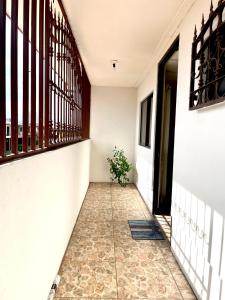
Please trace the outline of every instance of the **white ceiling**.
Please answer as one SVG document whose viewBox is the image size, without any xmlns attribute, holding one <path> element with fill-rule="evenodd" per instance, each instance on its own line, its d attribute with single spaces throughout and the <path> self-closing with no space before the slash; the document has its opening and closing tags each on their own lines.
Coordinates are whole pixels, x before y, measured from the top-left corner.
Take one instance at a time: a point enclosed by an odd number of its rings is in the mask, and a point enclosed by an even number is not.
<svg viewBox="0 0 225 300">
<path fill-rule="evenodd" d="M 93 85 L 134 87 L 138 85 L 151 60 L 152 55 L 162 36 L 175 16 L 181 5 L 186 0 L 82 0 L 62 0 L 68 16 L 69 21 L 76 38 L 78 46 L 90 80 Z M 112 67 L 111 60 L 118 59 L 118 65 L 115 71 Z"/>
</svg>

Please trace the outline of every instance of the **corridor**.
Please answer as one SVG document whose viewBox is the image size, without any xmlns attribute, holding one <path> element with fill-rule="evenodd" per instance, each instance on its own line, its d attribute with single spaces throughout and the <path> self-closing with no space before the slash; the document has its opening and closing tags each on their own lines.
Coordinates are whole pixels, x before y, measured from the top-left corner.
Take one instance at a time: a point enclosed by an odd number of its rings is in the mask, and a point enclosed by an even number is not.
<svg viewBox="0 0 225 300">
<path fill-rule="evenodd" d="M 132 220 L 148 219 L 152 218 L 147 209 L 134 185 L 129 184 L 125 189 L 116 184 L 98 183 L 91 183 L 90 185 L 77 222 L 73 232 L 59 272 L 61 276 L 61 281 L 57 291 L 55 299 L 62 300 L 83 299 L 141 299 L 158 300 L 162 299 L 179 300 L 189 300 L 196 299 L 191 290 L 174 259 L 167 241 L 136 241 L 131 238 L 130 232 L 127 220 Z"/>
</svg>

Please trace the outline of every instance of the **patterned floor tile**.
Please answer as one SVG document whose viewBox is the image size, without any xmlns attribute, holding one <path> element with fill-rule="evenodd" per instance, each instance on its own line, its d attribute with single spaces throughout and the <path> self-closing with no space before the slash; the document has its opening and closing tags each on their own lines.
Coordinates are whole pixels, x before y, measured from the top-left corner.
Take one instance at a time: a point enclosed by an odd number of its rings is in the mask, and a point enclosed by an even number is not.
<svg viewBox="0 0 225 300">
<path fill-rule="evenodd" d="M 140 206 L 136 200 L 131 198 L 132 199 L 119 201 L 113 201 L 112 199 L 112 208 L 114 209 L 131 210 L 141 210 Z"/>
<path fill-rule="evenodd" d="M 110 190 L 101 190 L 96 189 L 88 191 L 86 195 L 86 199 L 90 199 L 92 197 L 100 200 L 101 199 L 106 199 L 104 200 L 111 199 L 111 194 Z"/>
<path fill-rule="evenodd" d="M 78 221 L 75 228 L 73 232 L 73 235 L 81 236 L 86 237 L 90 237 L 94 236 L 101 237 L 108 237 L 113 236 L 113 223 L 109 221 L 98 222 L 92 221 L 94 222 L 82 222 Z"/>
<path fill-rule="evenodd" d="M 112 208 L 115 209 L 126 210 L 127 206 L 126 208 L 126 200 L 122 200 L 124 201 L 112 201 Z"/>
<path fill-rule="evenodd" d="M 78 262 L 70 259 L 66 259 L 63 263 L 59 273 L 61 275 L 61 279 L 58 290 L 57 289 L 56 297 L 69 297 L 92 298 L 105 298 L 116 299 L 117 297 L 116 277 L 115 264 L 110 262 L 97 262 L 93 261 L 76 263 Z"/>
<path fill-rule="evenodd" d="M 91 183 L 70 241 L 65 258 L 60 269 L 61 281 L 54 300 L 113 300 L 117 299 L 122 300 L 134 299 L 151 300 L 192 300 L 196 299 L 191 289 L 183 275 L 170 249 L 170 245 L 167 240 L 161 241 L 136 241 L 132 239 L 129 226 L 127 220 L 135 220 L 154 219 L 143 202 L 140 195 L 133 184 L 128 184 L 126 188 L 122 188 L 119 184 L 101 183 Z"/>
<path fill-rule="evenodd" d="M 82 209 L 82 210 L 80 213 L 78 221 L 81 222 L 85 223 L 86 222 L 99 222 L 108 221 L 112 221 L 112 210 L 110 209 L 95 210 L 91 209 Z"/>
<path fill-rule="evenodd" d="M 96 192 L 92 194 L 87 194 L 86 199 L 85 197 L 85 202 L 102 201 L 107 202 L 111 202 L 111 196 L 110 192 L 109 194 L 104 193 L 102 194 L 104 195 L 100 195 L 103 193 L 100 192 Z"/>
<path fill-rule="evenodd" d="M 121 239 L 125 237 L 125 236 L 129 236 L 131 239 L 131 232 L 127 221 L 120 221 L 116 222 L 113 222 L 113 231 L 114 237 L 120 237 Z"/>
<path fill-rule="evenodd" d="M 126 200 L 126 209 L 129 210 L 141 210 L 143 211 L 140 205 L 136 199 L 128 199 L 130 200 Z"/>
<path fill-rule="evenodd" d="M 92 300 L 88 298 L 78 298 L 72 297 L 74 298 L 68 297 L 70 298 L 66 297 L 54 297 L 54 300 L 76 300 L 74 299 L 79 300 Z"/>
<path fill-rule="evenodd" d="M 112 204 L 111 201 L 99 200 L 94 200 L 90 201 L 85 201 L 82 207 L 82 209 L 96 209 L 94 210 L 99 209 L 97 210 L 102 209 L 110 209 L 112 208 Z"/>
<path fill-rule="evenodd" d="M 152 297 L 149 299 L 145 299 L 148 300 L 183 300 L 182 296 L 180 295 L 178 295 L 171 298 L 172 297 L 163 297 L 165 296 L 161 297 Z M 141 298 L 142 300 L 146 300 L 142 298 Z M 135 299 L 138 300 L 140 300 L 140 298 L 138 299 Z M 131 299 L 134 300 L 135 300 L 133 298 Z"/>
<path fill-rule="evenodd" d="M 156 240 L 154 241 L 157 247 L 158 247 L 163 251 L 169 251 L 170 254 L 172 254 L 169 241 L 167 240 Z M 168 255 L 168 252 L 167 253 Z"/>
<path fill-rule="evenodd" d="M 172 299 L 177 298 L 182 299 L 178 289 L 171 275 L 169 270 L 162 264 L 153 262 L 147 264 L 146 261 L 136 262 L 131 262 L 127 263 L 121 262 L 116 262 L 117 275 L 118 293 L 118 298 L 133 299 L 147 298 L 149 299 L 153 298 Z"/>
<path fill-rule="evenodd" d="M 87 261 L 91 260 L 98 261 L 104 261 L 106 260 L 114 262 L 115 261 L 114 252 L 114 243 L 113 238 L 106 237 L 101 238 L 97 237 L 89 237 L 87 238 L 72 236 L 66 254 L 65 253 L 65 258 L 73 259 L 79 261 Z"/>
<path fill-rule="evenodd" d="M 109 183 L 90 183 L 89 187 L 88 192 L 97 191 L 102 191 L 111 192 L 111 184 Z"/>
<path fill-rule="evenodd" d="M 112 194 L 112 202 L 119 202 L 128 201 L 132 199 L 132 196 L 129 194 Z"/>
<path fill-rule="evenodd" d="M 139 204 L 142 210 L 143 209 L 145 211 L 149 212 L 149 210 L 146 205 L 143 201 L 143 200 L 137 197 L 136 200 Z"/>
<path fill-rule="evenodd" d="M 192 290 L 191 289 L 191 288 L 187 289 L 180 289 L 181 294 L 183 298 L 183 300 L 198 300 L 196 296 L 194 295 Z"/>
<path fill-rule="evenodd" d="M 54 300 L 114 300 L 116 299 L 112 299 L 106 298 L 107 299 L 99 298 L 80 298 L 74 297 L 70 298 L 66 297 L 55 297 Z M 165 298 L 160 298 L 162 297 L 158 298 L 159 297 L 155 298 L 155 297 L 150 299 L 146 299 L 142 298 L 142 300 L 167 300 L 165 299 L 170 300 L 189 300 L 188 298 L 184 299 L 180 296 L 181 297 Z M 197 299 L 195 298 L 190 298 L 190 300 Z M 118 299 L 121 300 L 128 300 L 126 299 Z M 134 300 L 140 300 L 138 299 L 131 299 Z"/>
<path fill-rule="evenodd" d="M 190 288 L 189 284 L 183 275 L 181 271 L 179 275 L 177 274 L 175 274 L 172 272 L 173 277 L 176 282 L 179 289 L 182 290 L 186 291 L 190 290 Z"/>
<path fill-rule="evenodd" d="M 137 220 L 144 220 L 147 218 L 141 210 L 122 210 L 114 209 L 113 212 L 113 220 L 116 221 L 120 221 Z"/>
<path fill-rule="evenodd" d="M 133 190 L 129 190 L 125 189 L 126 190 L 112 190 L 111 194 L 112 196 L 112 200 L 115 201 L 120 201 L 132 199 L 136 199 L 136 198 L 134 194 Z"/>
<path fill-rule="evenodd" d="M 107 298 L 103 299 L 104 298 L 84 298 L 74 297 L 70 298 L 66 297 L 55 297 L 54 300 L 114 300 L 116 299 L 111 299 Z M 183 298 L 180 296 L 178 297 L 168 298 L 162 297 L 164 298 L 159 297 L 155 298 L 155 297 L 150 299 L 146 299 L 142 298 L 142 300 L 193 300 L 197 298 L 193 298 L 187 299 L 189 298 Z M 126 299 L 117 299 L 120 300 L 128 300 Z M 134 300 L 141 300 L 139 299 L 131 299 Z"/>
<path fill-rule="evenodd" d="M 154 261 L 160 261 L 161 263 L 165 262 L 164 258 L 159 248 L 155 247 L 154 243 L 151 242 L 153 241 L 136 241 L 132 239 L 128 239 L 128 238 L 123 239 L 117 238 L 119 239 L 115 239 L 115 251 L 116 261 L 125 262 L 141 261 L 145 261 L 148 263 Z"/>
<path fill-rule="evenodd" d="M 152 214 L 151 214 L 147 208 L 143 209 L 142 210 L 144 214 L 147 219 L 152 220 L 154 219 L 155 221 L 155 219 Z"/>
<path fill-rule="evenodd" d="M 161 250 L 166 260 L 166 262 L 168 266 L 173 273 L 180 273 L 181 271 L 179 266 L 175 258 L 172 253 L 166 252 L 168 251 L 164 252 L 164 250 Z M 167 253 L 166 255 L 164 254 Z"/>
</svg>

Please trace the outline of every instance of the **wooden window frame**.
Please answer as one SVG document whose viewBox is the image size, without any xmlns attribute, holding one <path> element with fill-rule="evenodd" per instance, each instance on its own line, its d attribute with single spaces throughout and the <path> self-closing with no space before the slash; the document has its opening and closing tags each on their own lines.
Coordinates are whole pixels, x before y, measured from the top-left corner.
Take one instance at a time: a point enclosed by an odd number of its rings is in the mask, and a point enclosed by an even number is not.
<svg viewBox="0 0 225 300">
<path fill-rule="evenodd" d="M 151 135 L 152 127 L 151 129 L 152 121 L 152 110 L 153 96 L 153 92 L 143 100 L 141 101 L 140 106 L 140 117 L 139 136 L 139 145 L 145 147 L 149 149 L 151 149 Z M 142 130 L 143 114 L 143 106 L 145 102 L 147 102 L 146 117 L 146 121 L 144 133 L 145 135 L 145 139 L 144 137 L 145 142 L 143 144 L 142 141 Z"/>
</svg>

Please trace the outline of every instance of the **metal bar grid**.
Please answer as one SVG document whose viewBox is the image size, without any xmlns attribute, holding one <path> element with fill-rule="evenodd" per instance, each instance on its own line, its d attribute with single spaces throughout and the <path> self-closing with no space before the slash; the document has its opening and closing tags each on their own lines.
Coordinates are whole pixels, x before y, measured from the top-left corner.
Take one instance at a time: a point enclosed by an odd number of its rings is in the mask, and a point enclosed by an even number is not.
<svg viewBox="0 0 225 300">
<path fill-rule="evenodd" d="M 14 0 L 13 2 L 12 0 L 11 13 L 11 137 L 12 149 L 12 153 L 16 155 L 18 152 L 18 0 Z"/>
<path fill-rule="evenodd" d="M 85 95 L 82 91 L 87 83 L 82 77 L 83 76 L 82 71 L 84 69 L 77 49 L 76 43 L 67 20 L 61 10 L 56 13 L 53 1 L 52 0 L 50 7 L 50 26 L 51 30 L 50 45 L 51 52 L 50 53 L 50 68 L 52 71 L 49 77 L 50 100 L 52 103 L 53 110 L 51 112 L 51 102 L 50 105 L 50 124 L 53 126 L 51 144 L 74 140 L 81 139 L 82 123 L 82 102 Z"/>
<path fill-rule="evenodd" d="M 50 94 L 49 77 L 51 73 L 50 64 L 50 56 L 49 58 L 50 52 L 50 40 L 49 42 L 50 36 L 50 18 L 49 1 L 45 0 L 45 116 L 44 135 L 45 145 L 46 149 L 49 145 L 49 110 Z"/>
<path fill-rule="evenodd" d="M 225 22 L 222 17 L 225 7 L 225 1 L 219 1 L 218 6 L 214 11 L 212 2 L 211 4 L 209 18 L 205 24 L 204 15 L 202 18 L 202 24 L 200 33 L 197 37 L 197 31 L 195 27 L 194 38 L 192 46 L 192 57 L 191 82 L 189 108 L 191 110 L 197 109 L 224 101 L 225 97 L 225 45 L 224 41 L 225 29 Z M 216 24 L 216 28 L 212 28 L 214 24 Z"/>
<path fill-rule="evenodd" d="M 23 15 L 23 152 L 27 152 L 28 150 L 28 122 L 29 92 L 29 12 L 30 0 L 24 0 Z"/>
<path fill-rule="evenodd" d="M 37 6 L 37 2 L 36 0 L 32 0 L 31 19 L 31 150 L 35 150 L 36 148 L 36 51 L 37 45 L 36 36 Z"/>
<path fill-rule="evenodd" d="M 5 157 L 6 133 L 6 81 L 5 59 L 6 55 L 6 0 L 0 0 L 0 53 L 0 71 L 1 69 L 0 76 L 0 157 Z"/>
<path fill-rule="evenodd" d="M 40 0 L 39 5 L 39 148 L 43 148 L 43 107 L 44 101 L 43 97 L 44 93 L 43 87 L 44 89 L 44 78 L 43 74 L 44 70 L 43 61 L 44 57 L 43 52 L 44 54 L 44 0 Z"/>
<path fill-rule="evenodd" d="M 11 133 L 12 150 L 10 154 L 6 153 L 6 72 L 5 68 L 6 50 L 6 0 L 0 0 L 0 66 L 2 71 L 0 77 L 0 163 L 14 159 L 28 156 L 74 143 L 89 137 L 90 93 L 90 84 L 87 76 L 73 35 L 64 9 L 61 0 L 42 0 L 38 2 L 34 0 L 23 0 L 23 28 L 21 32 L 23 36 L 23 81 L 22 116 L 23 125 L 22 138 L 22 151 L 18 152 L 18 141 L 19 137 L 18 130 L 18 0 L 11 1 L 11 49 Z M 37 91 L 39 96 L 37 99 Z"/>
</svg>

